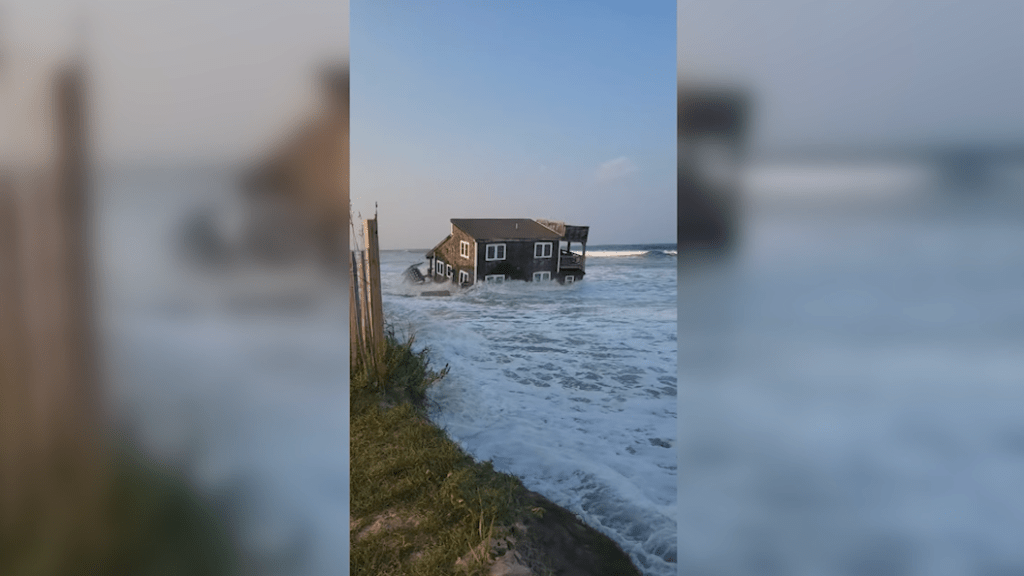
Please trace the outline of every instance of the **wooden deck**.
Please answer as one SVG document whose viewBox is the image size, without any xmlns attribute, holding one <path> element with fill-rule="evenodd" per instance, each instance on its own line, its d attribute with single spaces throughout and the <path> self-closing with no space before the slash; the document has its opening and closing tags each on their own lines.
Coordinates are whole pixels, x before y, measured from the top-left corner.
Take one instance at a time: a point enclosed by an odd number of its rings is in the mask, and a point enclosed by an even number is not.
<svg viewBox="0 0 1024 576">
<path fill-rule="evenodd" d="M 565 251 L 562 251 L 560 255 L 560 261 L 559 266 L 561 270 L 583 270 L 585 266 L 585 257 L 579 254 Z"/>
</svg>

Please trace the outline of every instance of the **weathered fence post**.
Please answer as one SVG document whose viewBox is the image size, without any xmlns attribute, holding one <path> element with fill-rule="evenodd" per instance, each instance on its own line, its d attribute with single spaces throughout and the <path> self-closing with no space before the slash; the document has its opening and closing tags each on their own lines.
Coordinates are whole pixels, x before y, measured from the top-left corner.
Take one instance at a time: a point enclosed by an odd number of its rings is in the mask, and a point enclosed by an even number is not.
<svg viewBox="0 0 1024 576">
<path fill-rule="evenodd" d="M 385 343 L 380 276 L 380 262 L 376 219 L 363 221 L 364 250 L 354 250 L 351 255 L 351 269 L 352 283 L 350 293 L 350 327 L 353 344 L 350 348 L 352 359 L 373 377 L 379 376 Z"/>
<path fill-rule="evenodd" d="M 349 308 L 350 330 L 349 334 L 350 350 L 350 362 L 352 366 L 356 366 L 358 361 L 362 356 L 362 341 L 359 335 L 362 324 L 360 320 L 360 299 L 358 295 L 359 276 L 357 273 L 357 256 L 355 251 L 352 251 L 349 257 L 350 275 L 350 301 Z"/>
<path fill-rule="evenodd" d="M 44 143 L 31 157 L 20 158 L 0 168 L 0 213 L 0 435 L 0 469 L 4 492 L 0 500 L 0 572 L 10 569 L 18 573 L 22 562 L 30 562 L 40 572 L 75 569 L 88 573 L 103 551 L 106 537 L 105 518 L 109 484 L 95 338 L 89 259 L 84 84 L 82 65 L 60 66 L 47 80 L 42 97 L 51 97 L 50 114 L 28 129 Z M 46 565 L 30 555 L 41 553 L 35 547 L 44 546 Z"/>
<path fill-rule="evenodd" d="M 364 222 L 364 232 L 366 240 L 366 252 L 368 268 L 369 294 L 369 301 L 371 340 L 372 348 L 376 354 L 380 354 L 384 346 L 383 316 L 380 271 L 380 260 L 377 227 L 377 221 L 375 217 Z"/>
<path fill-rule="evenodd" d="M 25 361 L 27 355 L 21 292 L 19 284 L 18 230 L 13 178 L 2 178 L 0 182 L 0 420 L 7 432 L 0 434 L 0 517 L 0 541 L 9 539 L 18 530 L 18 520 L 24 517 L 28 490 L 34 466 L 31 460 L 37 439 L 27 434 L 31 427 L 31 391 L 28 367 Z"/>
</svg>

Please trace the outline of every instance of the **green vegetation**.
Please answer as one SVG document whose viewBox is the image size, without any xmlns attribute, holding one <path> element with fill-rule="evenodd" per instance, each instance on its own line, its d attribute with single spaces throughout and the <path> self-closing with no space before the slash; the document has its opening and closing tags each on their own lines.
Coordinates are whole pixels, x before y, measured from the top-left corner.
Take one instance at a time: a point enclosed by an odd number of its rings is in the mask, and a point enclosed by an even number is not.
<svg viewBox="0 0 1024 576">
<path fill-rule="evenodd" d="M 439 372 L 428 369 L 427 351 L 413 352 L 413 339 L 402 343 L 391 332 L 375 367 L 353 362 L 351 377 L 351 519 L 351 574 L 437 576 L 458 573 L 484 575 L 496 560 L 540 576 L 556 573 L 619 576 L 640 575 L 638 570 L 612 540 L 580 522 L 573 514 L 525 488 L 517 478 L 495 471 L 490 462 L 477 463 L 425 417 L 426 390 L 448 372 L 447 366 Z"/>
<path fill-rule="evenodd" d="M 169 574 L 219 576 L 237 573 L 236 557 L 232 542 L 222 523 L 195 492 L 181 480 L 124 451 L 117 460 L 112 514 L 117 544 L 111 557 L 111 574 L 160 575 Z"/>
<path fill-rule="evenodd" d="M 128 450 L 119 448 L 111 462 L 109 489 L 100 508 L 86 526 L 80 514 L 88 504 L 81 502 L 63 508 L 43 507 L 40 515 L 25 519 L 19 531 L 11 532 L 12 538 L 0 541 L 0 574 L 15 576 L 50 576 L 70 574 L 162 576 L 171 575 L 220 576 L 237 573 L 236 559 L 230 539 L 219 522 L 190 487 L 180 480 L 154 467 Z"/>
<path fill-rule="evenodd" d="M 489 463 L 476 463 L 427 419 L 423 413 L 427 387 L 447 374 L 447 367 L 438 373 L 427 368 L 426 352 L 412 352 L 413 341 L 399 342 L 392 332 L 387 338 L 381 368 L 375 371 L 364 366 L 353 366 L 351 377 L 351 565 L 353 574 L 449 575 L 459 566 L 470 574 L 484 574 L 501 547 L 492 550 L 490 542 L 508 534 L 520 508 L 521 485 L 516 478 L 496 472 Z"/>
</svg>

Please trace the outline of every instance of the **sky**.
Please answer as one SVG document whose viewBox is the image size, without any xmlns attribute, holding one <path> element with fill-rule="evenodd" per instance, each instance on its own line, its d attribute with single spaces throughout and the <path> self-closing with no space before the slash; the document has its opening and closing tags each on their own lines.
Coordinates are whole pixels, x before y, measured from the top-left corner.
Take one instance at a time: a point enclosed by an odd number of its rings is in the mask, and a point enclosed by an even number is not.
<svg viewBox="0 0 1024 576">
<path fill-rule="evenodd" d="M 680 80 L 734 84 L 748 88 L 756 98 L 751 138 L 754 149 L 815 145 L 894 145 L 941 141 L 982 141 L 1024 138 L 1024 0 L 979 0 L 958 2 L 947 0 L 871 0 L 847 1 L 777 0 L 771 3 L 736 0 L 680 0 L 678 15 L 678 59 Z"/>
<path fill-rule="evenodd" d="M 528 2 L 463 0 L 419 3 L 359 0 L 351 3 L 351 193 L 354 211 L 366 219 L 377 210 L 381 249 L 428 249 L 446 237 L 452 218 L 545 218 L 590 226 L 590 244 L 674 242 L 675 232 L 675 163 L 676 37 L 674 0 Z"/>
<path fill-rule="evenodd" d="M 288 135 L 317 103 L 316 71 L 325 63 L 348 60 L 348 0 L 293 0 L 286 2 L 259 0 L 0 0 L 0 48 L 9 57 L 34 58 L 43 53 L 83 54 L 91 70 L 90 103 L 97 157 L 104 163 L 188 163 L 247 162 Z"/>
<path fill-rule="evenodd" d="M 430 248 L 446 235 L 451 217 L 532 217 L 556 219 L 592 226 L 592 243 L 671 242 L 674 236 L 675 106 L 676 70 L 684 80 L 740 83 L 755 95 L 751 138 L 754 149 L 839 143 L 883 144 L 1020 138 L 1024 131 L 1024 13 L 1023 0 L 871 0 L 847 1 L 779 0 L 770 3 L 739 0 L 558 1 L 454 0 L 444 2 L 344 0 L 0 0 L 0 51 L 29 53 L 74 43 L 76 22 L 85 22 L 83 49 L 96 76 L 90 93 L 99 159 L 106 161 L 209 162 L 246 160 L 290 133 L 316 99 L 315 72 L 320 63 L 344 60 L 352 52 L 352 196 L 355 213 L 367 216 L 379 205 L 382 247 Z"/>
</svg>

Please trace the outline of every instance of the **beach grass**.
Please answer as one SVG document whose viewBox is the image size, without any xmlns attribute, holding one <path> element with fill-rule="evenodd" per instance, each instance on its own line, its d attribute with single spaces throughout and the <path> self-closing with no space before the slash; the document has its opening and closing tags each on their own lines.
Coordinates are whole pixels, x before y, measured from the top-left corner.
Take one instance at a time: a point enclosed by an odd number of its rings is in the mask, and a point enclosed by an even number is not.
<svg viewBox="0 0 1024 576">
<path fill-rule="evenodd" d="M 385 574 L 448 575 L 457 570 L 470 574 L 485 574 L 495 555 L 489 542 L 507 534 L 519 509 L 520 484 L 516 478 L 495 471 L 489 463 L 476 463 L 425 417 L 426 388 L 447 372 L 429 370 L 425 351 L 414 352 L 412 339 L 402 342 L 391 333 L 386 340 L 384 369 L 377 372 L 353 365 L 351 400 L 351 565 L 353 574 Z"/>
<path fill-rule="evenodd" d="M 381 361 L 374 370 L 353 361 L 351 380 L 351 476 L 350 561 L 352 574 L 438 576 L 454 574 L 486 575 L 496 561 L 539 576 L 549 574 L 640 575 L 627 556 L 608 538 L 580 522 L 573 514 L 524 487 L 518 478 L 495 470 L 490 462 L 476 462 L 426 417 L 427 388 L 447 374 L 448 366 L 438 372 L 429 368 L 426 350 L 415 352 L 412 338 L 403 341 L 390 332 Z"/>
</svg>

